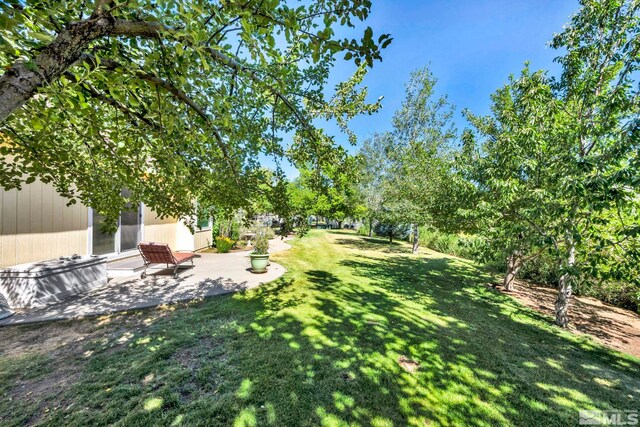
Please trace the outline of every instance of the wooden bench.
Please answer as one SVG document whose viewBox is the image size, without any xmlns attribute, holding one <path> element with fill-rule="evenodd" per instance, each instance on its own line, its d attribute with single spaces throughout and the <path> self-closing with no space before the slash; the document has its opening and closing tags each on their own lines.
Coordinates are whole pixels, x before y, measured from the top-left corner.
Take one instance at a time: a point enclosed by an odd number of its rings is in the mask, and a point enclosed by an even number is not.
<svg viewBox="0 0 640 427">
<path fill-rule="evenodd" d="M 153 264 L 166 264 L 167 269 L 171 264 L 173 267 L 173 278 L 177 280 L 179 266 L 187 261 L 191 261 L 191 265 L 193 266 L 193 259 L 196 255 L 192 252 L 172 252 L 168 244 L 152 242 L 140 242 L 138 245 L 138 249 L 143 259 L 145 266 L 144 270 L 141 274 L 141 278 L 144 279 L 147 275 L 146 271 L 149 266 Z"/>
</svg>

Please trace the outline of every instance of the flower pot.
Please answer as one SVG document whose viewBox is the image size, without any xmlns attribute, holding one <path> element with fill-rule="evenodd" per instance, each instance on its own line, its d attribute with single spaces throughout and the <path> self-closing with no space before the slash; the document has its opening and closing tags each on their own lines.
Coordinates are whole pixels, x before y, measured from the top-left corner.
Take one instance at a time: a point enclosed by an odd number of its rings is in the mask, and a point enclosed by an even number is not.
<svg viewBox="0 0 640 427">
<path fill-rule="evenodd" d="M 267 271 L 267 267 L 269 263 L 269 254 L 257 254 L 251 253 L 250 256 L 251 260 L 252 272 L 255 273 L 264 273 Z"/>
</svg>

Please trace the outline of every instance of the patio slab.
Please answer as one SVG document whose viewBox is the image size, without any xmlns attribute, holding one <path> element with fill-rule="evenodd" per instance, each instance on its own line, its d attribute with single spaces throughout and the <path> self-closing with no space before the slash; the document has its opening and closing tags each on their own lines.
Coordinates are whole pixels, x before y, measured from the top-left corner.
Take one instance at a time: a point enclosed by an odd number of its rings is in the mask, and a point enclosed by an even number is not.
<svg viewBox="0 0 640 427">
<path fill-rule="evenodd" d="M 194 261 L 194 268 L 181 268 L 177 279 L 172 279 L 172 269 L 149 269 L 147 279 L 141 280 L 139 275 L 112 279 L 104 286 L 69 298 L 62 302 L 42 308 L 17 313 L 10 317 L 0 320 L 0 326 L 4 326 L 80 318 L 151 307 L 229 293 L 253 288 L 281 277 L 287 271 L 284 267 L 272 261 L 267 272 L 263 274 L 254 274 L 250 272 L 250 264 L 249 251 L 224 254 L 202 253 Z M 275 253 L 291 247 L 280 239 L 275 239 L 270 242 L 270 252 Z"/>
</svg>

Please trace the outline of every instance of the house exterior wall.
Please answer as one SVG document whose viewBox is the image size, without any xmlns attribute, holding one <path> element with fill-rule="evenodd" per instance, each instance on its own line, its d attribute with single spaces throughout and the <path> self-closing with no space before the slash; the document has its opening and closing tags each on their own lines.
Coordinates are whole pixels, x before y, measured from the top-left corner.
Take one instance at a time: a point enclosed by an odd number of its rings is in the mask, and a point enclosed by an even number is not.
<svg viewBox="0 0 640 427">
<path fill-rule="evenodd" d="M 142 240 L 146 241 L 168 243 L 171 248 L 175 248 L 177 244 L 177 219 L 170 217 L 162 219 L 158 218 L 152 210 L 145 206 L 143 213 L 144 228 Z"/>
<path fill-rule="evenodd" d="M 0 267 L 4 267 L 76 254 L 88 255 L 88 208 L 79 204 L 66 207 L 67 200 L 58 195 L 53 186 L 37 181 L 29 185 L 24 185 L 21 190 L 0 191 Z"/>
<path fill-rule="evenodd" d="M 175 246 L 176 250 L 189 251 L 194 251 L 210 247 L 212 243 L 212 230 L 210 226 L 196 231 L 192 234 L 188 226 L 182 221 L 178 221 L 176 228 L 176 244 Z"/>
<path fill-rule="evenodd" d="M 41 261 L 75 254 L 90 255 L 90 208 L 80 204 L 66 206 L 68 200 L 60 196 L 52 185 L 36 181 L 31 184 L 23 185 L 21 190 L 0 191 L 0 268 L 26 263 Z M 192 234 L 182 222 L 172 217 L 160 219 L 149 207 L 143 206 L 143 224 L 141 240 L 168 243 L 173 250 L 197 250 L 211 245 L 211 228 L 205 229 Z"/>
<path fill-rule="evenodd" d="M 194 238 L 194 250 L 204 249 L 212 245 L 212 232 L 211 228 L 206 228 L 195 232 Z"/>
</svg>

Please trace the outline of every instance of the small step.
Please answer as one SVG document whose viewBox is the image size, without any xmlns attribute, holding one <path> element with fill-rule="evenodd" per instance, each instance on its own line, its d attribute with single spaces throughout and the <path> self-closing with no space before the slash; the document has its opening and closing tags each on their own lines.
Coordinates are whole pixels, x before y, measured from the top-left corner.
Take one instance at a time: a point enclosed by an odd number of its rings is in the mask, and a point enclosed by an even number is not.
<svg viewBox="0 0 640 427">
<path fill-rule="evenodd" d="M 124 277 L 136 275 L 144 270 L 144 263 L 140 255 L 136 255 L 134 256 L 107 263 L 107 274 L 108 278 Z"/>
</svg>

